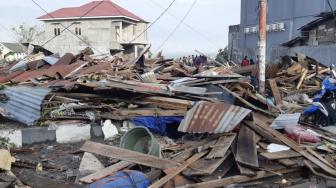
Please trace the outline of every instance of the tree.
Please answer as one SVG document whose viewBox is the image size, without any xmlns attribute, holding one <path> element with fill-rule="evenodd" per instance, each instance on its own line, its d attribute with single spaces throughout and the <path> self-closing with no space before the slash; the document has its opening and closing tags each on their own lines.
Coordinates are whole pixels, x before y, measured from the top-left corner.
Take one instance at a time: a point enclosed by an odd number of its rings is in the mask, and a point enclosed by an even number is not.
<svg viewBox="0 0 336 188">
<path fill-rule="evenodd" d="M 19 42 L 22 43 L 32 43 L 38 36 L 42 34 L 41 28 L 40 27 L 36 25 L 32 26 L 30 26 L 25 23 L 22 24 L 17 27 L 18 28 L 13 27 L 12 29 L 16 34 L 19 38 Z"/>
<path fill-rule="evenodd" d="M 228 61 L 229 61 L 229 51 L 228 47 L 223 48 L 225 49 L 220 49 L 216 57 L 216 60 L 222 63 L 224 63 Z"/>
</svg>

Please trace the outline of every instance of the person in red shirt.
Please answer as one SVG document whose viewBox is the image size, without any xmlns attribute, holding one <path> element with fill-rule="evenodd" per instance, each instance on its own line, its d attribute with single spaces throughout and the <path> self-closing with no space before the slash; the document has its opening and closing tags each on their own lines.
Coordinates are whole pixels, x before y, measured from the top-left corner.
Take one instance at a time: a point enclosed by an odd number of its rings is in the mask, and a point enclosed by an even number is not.
<svg viewBox="0 0 336 188">
<path fill-rule="evenodd" d="M 246 55 L 242 61 L 241 65 L 242 67 L 249 66 L 250 65 L 250 61 L 248 59 Z"/>
</svg>

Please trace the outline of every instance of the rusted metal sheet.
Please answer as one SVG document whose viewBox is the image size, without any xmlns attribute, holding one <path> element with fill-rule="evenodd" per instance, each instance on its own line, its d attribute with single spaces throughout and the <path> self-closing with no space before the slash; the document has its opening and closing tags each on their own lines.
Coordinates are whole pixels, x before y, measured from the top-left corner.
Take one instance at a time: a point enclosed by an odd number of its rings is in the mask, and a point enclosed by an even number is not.
<svg viewBox="0 0 336 188">
<path fill-rule="evenodd" d="M 191 110 L 190 109 L 184 119 L 179 126 L 178 130 L 182 132 L 195 133 L 222 133 L 232 131 L 251 111 L 251 110 L 225 103 L 214 103 L 202 101 L 198 102 Z"/>
<path fill-rule="evenodd" d="M 63 78 L 70 76 L 72 74 L 74 74 L 87 64 L 88 63 L 79 62 L 78 63 L 74 63 L 69 65 L 55 65 L 51 67 L 45 71 L 44 70 L 44 75 L 51 77 L 55 77 L 55 76 L 59 75 Z"/>
<path fill-rule="evenodd" d="M 42 70 L 36 70 L 32 71 L 27 71 L 23 73 L 12 79 L 11 80 L 11 81 L 16 83 L 28 81 L 28 80 L 38 78 L 43 76 L 43 72 L 45 71 Z"/>
<path fill-rule="evenodd" d="M 10 74 L 4 76 L 0 76 L 0 83 L 5 83 L 18 76 L 24 73 L 24 71 L 18 71 L 14 72 Z"/>
<path fill-rule="evenodd" d="M 112 64 L 107 62 L 105 63 L 99 63 L 99 64 L 84 68 L 79 71 L 78 70 L 78 74 L 84 75 L 87 74 L 99 72 L 103 71 L 107 71 L 112 69 Z"/>
<path fill-rule="evenodd" d="M 74 55 L 70 53 L 67 53 L 59 59 L 54 65 L 68 65 L 72 63 L 74 61 L 75 57 Z"/>
</svg>

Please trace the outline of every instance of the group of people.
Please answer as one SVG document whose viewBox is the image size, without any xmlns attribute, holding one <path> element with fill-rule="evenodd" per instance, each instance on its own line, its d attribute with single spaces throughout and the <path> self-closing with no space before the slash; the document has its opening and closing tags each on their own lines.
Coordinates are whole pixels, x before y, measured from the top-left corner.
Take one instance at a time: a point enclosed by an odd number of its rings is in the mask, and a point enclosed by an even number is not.
<svg viewBox="0 0 336 188">
<path fill-rule="evenodd" d="M 177 59 L 179 63 L 180 62 L 184 64 L 189 66 L 193 66 L 194 62 L 201 56 L 195 55 L 191 55 L 187 56 L 184 56 Z"/>
<path fill-rule="evenodd" d="M 242 68 L 243 67 L 252 65 L 256 64 L 254 60 L 252 58 L 250 59 L 249 60 L 247 56 L 245 56 L 241 63 Z"/>
</svg>

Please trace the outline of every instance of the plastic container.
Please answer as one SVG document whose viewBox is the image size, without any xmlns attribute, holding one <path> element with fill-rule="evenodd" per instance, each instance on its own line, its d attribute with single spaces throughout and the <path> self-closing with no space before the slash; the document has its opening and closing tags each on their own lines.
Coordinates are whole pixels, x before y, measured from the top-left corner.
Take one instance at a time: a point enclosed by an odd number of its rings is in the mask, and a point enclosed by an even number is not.
<svg viewBox="0 0 336 188">
<path fill-rule="evenodd" d="M 299 142 L 302 141 L 314 143 L 321 142 L 321 139 L 317 136 L 310 133 L 306 130 L 299 126 L 297 126 L 287 125 L 286 127 L 285 125 L 285 130 L 291 139 L 292 138 L 294 140 Z"/>
<path fill-rule="evenodd" d="M 89 187 L 92 188 L 146 188 L 150 185 L 150 181 L 147 178 L 142 172 L 130 170 L 123 170 L 125 171 L 120 171 L 110 176 L 92 183 Z"/>
<path fill-rule="evenodd" d="M 157 141 L 152 134 L 147 128 L 143 127 L 135 127 L 128 131 L 121 139 L 120 147 L 126 149 L 143 153 L 159 157 L 161 152 L 159 143 Z"/>
</svg>

